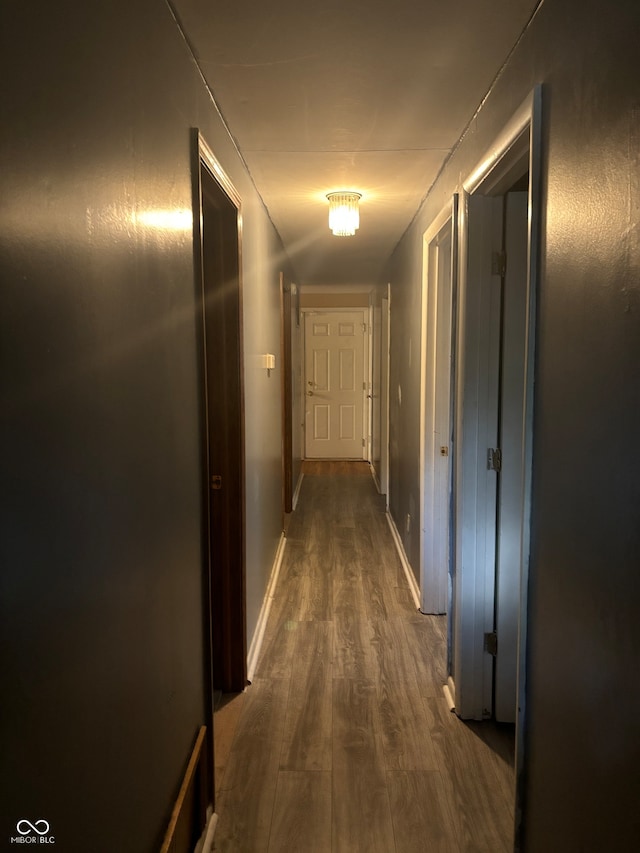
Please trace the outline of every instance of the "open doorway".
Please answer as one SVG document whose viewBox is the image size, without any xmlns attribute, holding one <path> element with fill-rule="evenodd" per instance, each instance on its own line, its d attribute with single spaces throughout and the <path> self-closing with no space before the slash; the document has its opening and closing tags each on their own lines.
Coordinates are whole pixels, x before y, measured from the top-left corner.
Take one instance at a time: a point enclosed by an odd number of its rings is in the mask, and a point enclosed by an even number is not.
<svg viewBox="0 0 640 853">
<path fill-rule="evenodd" d="M 202 361 L 205 501 L 208 526 L 205 548 L 208 560 L 211 647 L 210 651 L 212 690 L 218 694 L 242 691 L 246 684 L 245 536 L 244 491 L 245 487 L 242 316 L 240 249 L 240 197 L 204 141 L 196 131 L 194 136 L 197 188 L 195 219 L 196 236 L 195 257 L 197 281 L 201 302 L 201 357 Z"/>
<path fill-rule="evenodd" d="M 451 541 L 450 504 L 452 481 L 452 428 L 454 316 L 457 248 L 457 195 L 424 234 L 422 300 L 420 472 L 421 519 L 420 532 L 420 610 L 426 614 L 443 614 L 450 610 Z"/>
<path fill-rule="evenodd" d="M 516 722 L 516 801 L 524 764 L 524 731 L 529 530 L 533 428 L 533 370 L 539 234 L 540 93 L 538 89 L 527 99 L 461 188 L 459 208 L 459 259 L 455 385 L 452 602 L 449 688 L 457 714 L 464 719 Z"/>
<path fill-rule="evenodd" d="M 281 375 L 282 431 L 283 519 L 283 529 L 285 528 L 284 517 L 293 511 L 294 477 L 293 436 L 293 404 L 294 398 L 293 375 L 292 328 L 293 306 L 293 295 L 296 287 L 286 280 L 285 275 L 281 271 L 280 277 L 281 337 L 281 360 L 282 364 Z"/>
<path fill-rule="evenodd" d="M 286 533 L 295 506 L 301 483 L 302 429 L 301 399 L 302 369 L 300 315 L 300 299 L 298 287 L 281 272 L 280 278 L 281 326 L 281 389 L 282 417 L 283 531 Z"/>
<path fill-rule="evenodd" d="M 379 492 L 384 495 L 388 507 L 389 475 L 389 453 L 388 449 L 389 409 L 389 284 L 385 290 L 370 294 L 369 323 L 370 334 L 369 401 L 369 440 L 371 472 Z"/>
</svg>

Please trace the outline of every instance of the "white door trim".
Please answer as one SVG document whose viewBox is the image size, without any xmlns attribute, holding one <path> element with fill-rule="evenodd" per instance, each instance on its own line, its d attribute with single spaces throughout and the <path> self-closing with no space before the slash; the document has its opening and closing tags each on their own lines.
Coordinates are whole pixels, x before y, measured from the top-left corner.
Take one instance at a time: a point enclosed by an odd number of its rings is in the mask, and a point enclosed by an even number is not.
<svg viewBox="0 0 640 853">
<path fill-rule="evenodd" d="M 380 479 L 382 492 L 385 496 L 387 511 L 389 507 L 389 397 L 390 353 L 390 307 L 391 303 L 390 284 L 387 284 L 386 296 L 382 299 L 382 319 L 381 362 L 381 458 L 380 462 L 381 468 Z"/>
<path fill-rule="evenodd" d="M 435 519 L 437 514 L 449 515 L 449 494 L 441 505 L 442 496 L 437 494 L 436 480 L 433 462 L 436 454 L 435 439 L 435 420 L 436 360 L 438 281 L 440 270 L 438 263 L 433 267 L 431 261 L 431 253 L 437 250 L 436 243 L 449 225 L 451 240 L 451 269 L 455 270 L 455 238 L 456 228 L 453 219 L 457 206 L 455 196 L 443 209 L 423 235 L 423 260 L 422 283 L 420 427 L 420 531 L 420 587 L 422 612 L 430 614 L 445 613 L 448 608 L 448 566 L 444 564 L 436 566 L 433 559 L 434 539 L 440 533 L 448 539 L 448 535 L 436 529 Z"/>
</svg>

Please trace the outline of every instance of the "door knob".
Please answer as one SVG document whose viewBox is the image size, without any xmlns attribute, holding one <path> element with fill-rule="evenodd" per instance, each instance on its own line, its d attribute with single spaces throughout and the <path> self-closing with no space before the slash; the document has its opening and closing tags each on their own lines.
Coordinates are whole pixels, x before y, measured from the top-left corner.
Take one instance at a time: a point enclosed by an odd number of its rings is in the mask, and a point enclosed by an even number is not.
<svg viewBox="0 0 640 853">
<path fill-rule="evenodd" d="M 310 390 L 308 390 L 307 393 L 308 396 L 313 396 L 314 394 L 314 392 Z"/>
</svg>

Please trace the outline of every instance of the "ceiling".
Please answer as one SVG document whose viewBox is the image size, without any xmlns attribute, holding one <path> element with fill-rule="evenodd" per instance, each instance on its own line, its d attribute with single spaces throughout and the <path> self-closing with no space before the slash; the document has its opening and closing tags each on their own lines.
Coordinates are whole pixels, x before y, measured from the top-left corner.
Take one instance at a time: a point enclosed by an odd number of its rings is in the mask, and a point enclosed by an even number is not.
<svg viewBox="0 0 640 853">
<path fill-rule="evenodd" d="M 381 271 L 540 0 L 328 0 L 313 3 L 306 0 L 173 0 L 173 5 L 213 95 L 284 244 L 300 285 L 363 285 L 377 283 Z M 360 229 L 354 237 L 334 237 L 328 229 L 326 193 L 341 189 L 362 192 Z"/>
</svg>

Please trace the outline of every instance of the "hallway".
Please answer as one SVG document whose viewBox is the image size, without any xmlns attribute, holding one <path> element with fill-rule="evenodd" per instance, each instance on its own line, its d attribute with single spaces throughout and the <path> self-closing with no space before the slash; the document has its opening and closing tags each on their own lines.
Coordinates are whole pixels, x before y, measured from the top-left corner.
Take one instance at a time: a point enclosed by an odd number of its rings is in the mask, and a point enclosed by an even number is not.
<svg viewBox="0 0 640 853">
<path fill-rule="evenodd" d="M 417 614 L 385 517 L 384 499 L 377 494 L 366 463 L 307 463 L 299 503 L 291 519 L 284 558 L 265 635 L 263 650 L 252 685 L 216 713 L 216 811 L 219 815 L 214 850 L 238 853 L 357 853 L 424 853 L 428 851 L 495 853 L 513 849 L 513 732 L 487 723 L 464 723 L 448 710 L 441 688 L 446 679 L 446 617 L 430 617 Z"/>
</svg>

